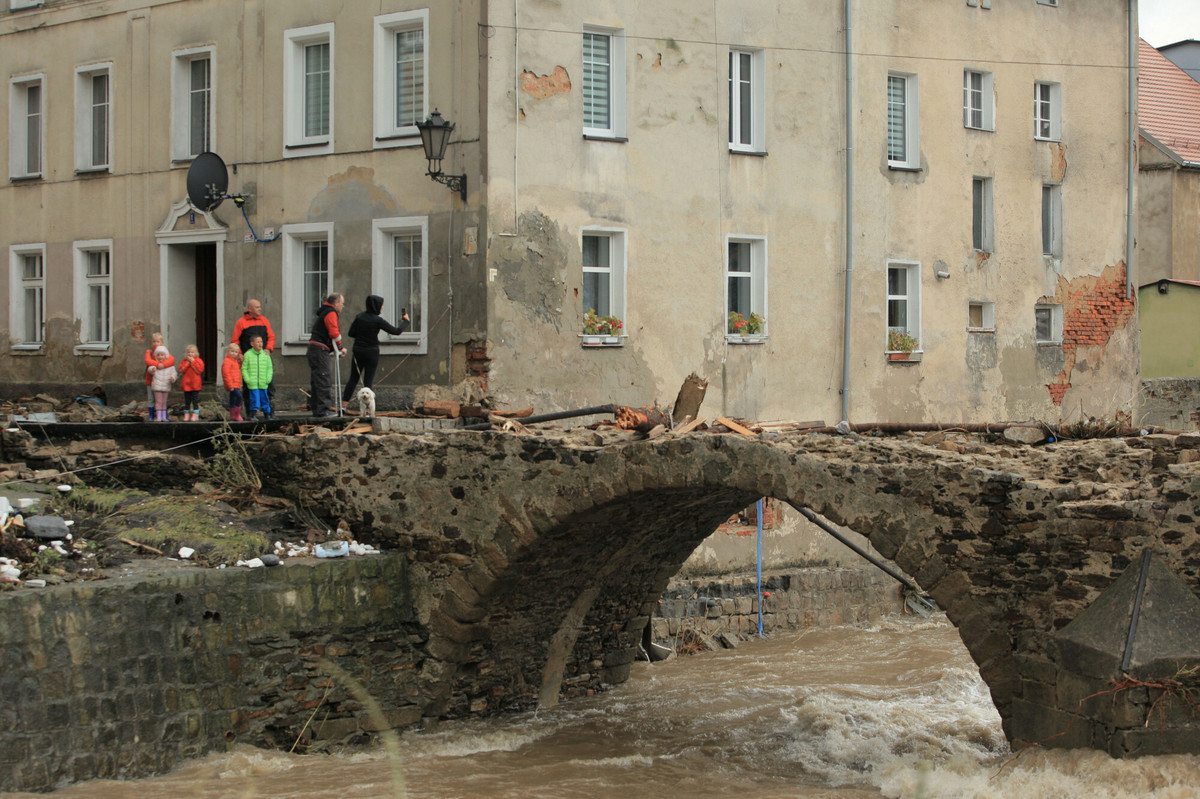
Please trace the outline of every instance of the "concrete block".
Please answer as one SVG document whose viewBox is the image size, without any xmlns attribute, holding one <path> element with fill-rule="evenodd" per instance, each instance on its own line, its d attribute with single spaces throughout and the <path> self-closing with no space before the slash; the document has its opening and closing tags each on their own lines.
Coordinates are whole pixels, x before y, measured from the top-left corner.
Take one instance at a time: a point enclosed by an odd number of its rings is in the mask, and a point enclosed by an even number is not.
<svg viewBox="0 0 1200 799">
<path fill-rule="evenodd" d="M 379 434 L 402 432 L 417 433 L 438 430 L 444 430 L 462 427 L 464 423 L 462 419 L 420 418 L 384 417 L 374 417 L 371 421 L 373 432 Z"/>
</svg>

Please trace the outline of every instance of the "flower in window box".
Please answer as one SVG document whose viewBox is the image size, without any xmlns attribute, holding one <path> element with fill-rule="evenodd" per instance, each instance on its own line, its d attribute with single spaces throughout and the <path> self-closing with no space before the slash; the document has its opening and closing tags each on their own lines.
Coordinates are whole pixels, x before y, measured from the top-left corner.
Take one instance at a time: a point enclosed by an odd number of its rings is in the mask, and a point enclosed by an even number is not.
<svg viewBox="0 0 1200 799">
<path fill-rule="evenodd" d="M 888 332 L 887 348 L 889 353 L 900 353 L 906 356 L 910 354 L 917 348 L 918 344 L 917 340 L 906 331 L 899 329 L 893 329 Z"/>
<path fill-rule="evenodd" d="M 727 333 L 744 336 L 761 334 L 765 319 L 756 313 L 752 313 L 748 316 L 743 316 L 740 312 L 730 312 L 727 322 Z"/>
<path fill-rule="evenodd" d="M 588 335 L 616 336 L 623 327 L 623 323 L 621 319 L 611 315 L 602 316 L 598 315 L 595 309 L 589 309 L 583 319 L 583 334 Z"/>
</svg>

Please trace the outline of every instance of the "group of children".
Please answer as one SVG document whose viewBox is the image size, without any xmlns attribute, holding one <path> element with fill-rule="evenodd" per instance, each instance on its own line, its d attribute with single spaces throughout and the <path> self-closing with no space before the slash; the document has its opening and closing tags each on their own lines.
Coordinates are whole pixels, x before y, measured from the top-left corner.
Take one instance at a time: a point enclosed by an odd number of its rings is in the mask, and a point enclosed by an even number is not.
<svg viewBox="0 0 1200 799">
<path fill-rule="evenodd" d="M 199 421 L 199 399 L 205 365 L 195 344 L 187 345 L 183 359 L 179 364 L 166 348 L 162 333 L 154 333 L 145 355 L 147 398 L 151 421 L 169 421 L 167 405 L 170 389 L 177 381 L 184 394 L 184 410 L 183 421 Z M 248 393 L 250 420 L 261 412 L 266 419 L 272 418 L 273 412 L 267 390 L 273 378 L 273 366 L 270 355 L 264 348 L 261 335 L 251 338 L 251 348 L 243 354 L 237 343 L 231 343 L 226 352 L 222 367 L 222 382 L 229 395 L 229 412 L 231 421 L 243 421 L 243 385 Z"/>
</svg>

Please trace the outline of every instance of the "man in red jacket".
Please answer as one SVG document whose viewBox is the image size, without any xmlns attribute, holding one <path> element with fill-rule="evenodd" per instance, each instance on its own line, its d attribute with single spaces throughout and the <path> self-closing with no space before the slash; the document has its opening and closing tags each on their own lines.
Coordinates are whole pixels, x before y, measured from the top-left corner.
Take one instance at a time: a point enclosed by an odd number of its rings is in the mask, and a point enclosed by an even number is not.
<svg viewBox="0 0 1200 799">
<path fill-rule="evenodd" d="M 338 315 L 344 307 L 344 297 L 339 293 L 331 293 L 314 315 L 311 328 L 307 356 L 311 372 L 311 378 L 309 406 L 311 414 L 315 417 L 331 416 L 334 399 L 332 392 L 332 370 L 329 358 L 334 351 L 345 357 L 346 352 L 340 333 Z"/>
<path fill-rule="evenodd" d="M 261 314 L 262 306 L 258 299 L 249 299 L 244 314 L 236 323 L 232 334 L 231 343 L 237 343 L 243 354 L 251 348 L 251 341 L 254 336 L 261 336 L 263 341 L 263 348 L 269 353 L 273 353 L 275 345 L 275 336 L 268 318 Z M 269 405 L 274 408 L 275 387 L 273 377 L 267 389 Z M 249 419 L 249 391 L 244 398 L 245 413 Z"/>
</svg>

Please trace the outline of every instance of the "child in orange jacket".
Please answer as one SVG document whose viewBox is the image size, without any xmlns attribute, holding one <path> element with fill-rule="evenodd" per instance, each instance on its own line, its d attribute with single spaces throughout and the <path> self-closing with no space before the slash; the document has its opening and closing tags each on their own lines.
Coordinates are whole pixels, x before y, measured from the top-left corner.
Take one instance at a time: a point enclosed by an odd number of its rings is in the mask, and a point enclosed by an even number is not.
<svg viewBox="0 0 1200 799">
<path fill-rule="evenodd" d="M 184 414 L 183 421 L 199 421 L 199 395 L 202 388 L 202 377 L 204 369 L 204 362 L 200 357 L 197 345 L 190 344 L 186 347 L 184 360 L 177 366 L 180 377 L 179 381 L 180 387 L 184 393 Z"/>
<path fill-rule="evenodd" d="M 243 403 L 241 366 L 243 358 L 240 346 L 236 343 L 231 343 L 228 348 L 222 366 L 222 378 L 224 387 L 229 393 L 229 412 L 231 421 L 243 421 Z"/>
</svg>

